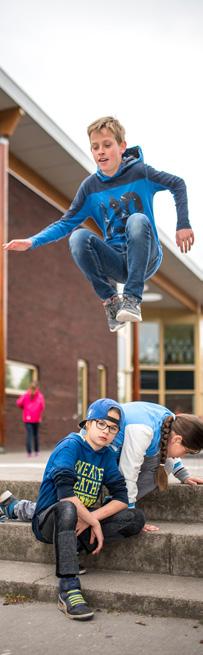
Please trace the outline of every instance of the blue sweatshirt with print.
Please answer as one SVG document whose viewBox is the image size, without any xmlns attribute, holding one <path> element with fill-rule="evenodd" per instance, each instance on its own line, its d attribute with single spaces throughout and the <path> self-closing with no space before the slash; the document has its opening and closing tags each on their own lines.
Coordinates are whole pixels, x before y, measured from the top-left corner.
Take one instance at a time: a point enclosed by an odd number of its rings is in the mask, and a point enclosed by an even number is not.
<svg viewBox="0 0 203 655">
<path fill-rule="evenodd" d="M 98 169 L 96 173 L 87 177 L 82 183 L 69 209 L 60 219 L 46 227 L 39 233 L 30 237 L 32 241 L 32 249 L 58 240 L 67 236 L 82 223 L 91 216 L 102 232 L 105 242 L 116 248 L 122 247 L 126 240 L 125 228 L 128 217 L 136 212 L 143 213 L 149 218 L 155 238 L 159 241 L 153 211 L 153 199 L 156 192 L 167 190 L 171 192 L 175 201 L 177 216 L 177 229 L 190 228 L 188 213 L 187 195 L 185 183 L 181 178 L 162 171 L 158 171 L 144 163 L 141 147 L 137 146 L 126 150 L 123 156 L 121 164 L 116 174 L 111 177 L 105 175 Z"/>
<path fill-rule="evenodd" d="M 58 443 L 50 457 L 46 466 L 38 497 L 35 512 L 35 516 L 62 498 L 67 498 L 73 496 L 77 496 L 80 500 L 88 509 L 94 506 L 100 494 L 101 488 L 103 484 L 108 488 L 112 498 L 128 504 L 127 491 L 125 481 L 117 466 L 115 455 L 108 447 L 104 447 L 96 451 L 92 449 L 88 442 L 79 434 L 75 433 L 71 433 Z"/>
</svg>

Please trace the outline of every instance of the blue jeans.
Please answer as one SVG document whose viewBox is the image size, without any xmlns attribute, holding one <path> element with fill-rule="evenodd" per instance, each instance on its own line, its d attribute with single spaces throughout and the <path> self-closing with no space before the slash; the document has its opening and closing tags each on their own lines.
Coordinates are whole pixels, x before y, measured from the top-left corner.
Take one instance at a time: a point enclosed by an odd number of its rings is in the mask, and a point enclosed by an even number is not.
<svg viewBox="0 0 203 655">
<path fill-rule="evenodd" d="M 39 439 L 38 435 L 39 431 L 39 423 L 32 423 L 27 422 L 25 423 L 26 433 L 26 449 L 28 454 L 32 454 L 32 444 L 34 444 L 34 451 L 37 452 L 39 451 Z"/>
<path fill-rule="evenodd" d="M 91 283 L 97 294 L 104 301 L 117 294 L 116 287 L 117 282 L 124 284 L 124 294 L 128 296 L 133 296 L 141 303 L 145 279 L 146 280 L 151 277 L 156 272 L 160 265 L 162 260 L 162 250 L 160 244 L 156 240 L 149 220 L 146 215 L 139 213 L 135 213 L 130 216 L 126 223 L 126 244 L 120 246 L 111 246 L 102 241 L 98 236 L 85 228 L 81 228 L 73 232 L 69 240 L 70 249 L 74 260 L 77 265 Z"/>
</svg>

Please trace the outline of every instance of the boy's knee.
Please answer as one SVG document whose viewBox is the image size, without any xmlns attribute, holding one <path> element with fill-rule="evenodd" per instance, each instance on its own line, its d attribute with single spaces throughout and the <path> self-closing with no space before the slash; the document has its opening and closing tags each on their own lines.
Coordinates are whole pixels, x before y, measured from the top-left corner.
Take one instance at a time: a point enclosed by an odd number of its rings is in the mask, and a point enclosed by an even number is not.
<svg viewBox="0 0 203 655">
<path fill-rule="evenodd" d="M 140 509 L 136 509 L 132 510 L 133 509 L 129 510 L 129 518 L 132 532 L 130 533 L 133 534 L 137 534 L 141 531 L 145 524 L 145 517 L 144 512 Z"/>
<path fill-rule="evenodd" d="M 55 509 L 55 515 L 56 525 L 59 532 L 63 531 L 67 529 L 74 529 L 77 522 L 77 511 L 75 506 L 72 502 L 65 500 L 64 501 L 60 501 L 56 504 Z"/>
<path fill-rule="evenodd" d="M 69 239 L 69 247 L 73 256 L 79 254 L 84 249 L 85 245 L 88 241 L 89 235 L 89 230 L 83 229 L 85 228 L 82 228 L 75 230 L 71 235 Z"/>
<path fill-rule="evenodd" d="M 144 527 L 145 523 L 145 517 L 144 513 L 141 509 L 137 509 L 136 511 L 135 509 L 135 521 L 137 525 L 138 525 L 140 530 Z"/>
<path fill-rule="evenodd" d="M 148 218 L 145 214 L 140 213 L 136 213 L 129 216 L 129 217 L 126 224 L 126 230 L 128 234 L 132 237 L 137 238 L 142 235 L 143 232 L 150 226 L 150 222 Z"/>
</svg>

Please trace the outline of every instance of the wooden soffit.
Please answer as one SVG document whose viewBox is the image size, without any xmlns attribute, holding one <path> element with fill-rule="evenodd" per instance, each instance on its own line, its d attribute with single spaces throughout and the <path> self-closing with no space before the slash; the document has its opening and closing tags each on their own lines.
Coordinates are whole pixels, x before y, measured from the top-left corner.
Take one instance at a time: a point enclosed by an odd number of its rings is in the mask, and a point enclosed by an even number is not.
<svg viewBox="0 0 203 655">
<path fill-rule="evenodd" d="M 181 304 L 194 313 L 198 313 L 201 309 L 198 303 L 193 300 L 192 298 L 176 285 L 167 278 L 164 274 L 159 271 L 152 278 L 154 283 L 161 289 L 166 292 L 181 303 Z"/>
<path fill-rule="evenodd" d="M 19 122 L 24 115 L 24 113 L 25 113 L 23 109 L 19 107 L 15 107 L 0 111 L 0 136 L 6 137 L 10 137 L 14 133 L 17 126 Z"/>
</svg>

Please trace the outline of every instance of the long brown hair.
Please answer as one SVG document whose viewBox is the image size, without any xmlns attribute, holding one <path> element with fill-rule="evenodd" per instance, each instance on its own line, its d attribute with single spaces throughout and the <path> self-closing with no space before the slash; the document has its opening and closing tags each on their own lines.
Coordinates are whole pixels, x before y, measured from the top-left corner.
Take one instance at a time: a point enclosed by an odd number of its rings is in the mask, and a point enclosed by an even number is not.
<svg viewBox="0 0 203 655">
<path fill-rule="evenodd" d="M 179 414 L 175 418 L 172 416 L 167 417 L 164 421 L 161 428 L 160 457 L 160 464 L 156 473 L 156 482 L 160 491 L 167 489 L 168 483 L 168 477 L 164 467 L 167 457 L 168 441 L 173 431 L 176 434 L 181 435 L 182 439 L 182 445 L 197 454 L 203 447 L 203 421 L 197 416 L 190 414 Z"/>
</svg>

